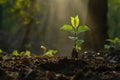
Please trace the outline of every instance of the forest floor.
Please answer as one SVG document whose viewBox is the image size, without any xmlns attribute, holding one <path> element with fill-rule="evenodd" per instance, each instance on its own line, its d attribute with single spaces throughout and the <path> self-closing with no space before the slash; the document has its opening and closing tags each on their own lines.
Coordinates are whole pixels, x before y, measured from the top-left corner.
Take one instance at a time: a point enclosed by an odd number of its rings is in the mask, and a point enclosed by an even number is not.
<svg viewBox="0 0 120 80">
<path fill-rule="evenodd" d="M 120 80 L 120 51 L 118 50 L 103 50 L 98 52 L 90 51 L 80 52 L 79 57 L 79 58 L 74 59 L 66 57 L 56 57 L 58 56 L 53 57 L 41 56 L 36 56 L 34 55 L 28 58 L 22 57 L 18 57 L 7 55 L 1 55 L 0 58 L 0 80 Z"/>
</svg>

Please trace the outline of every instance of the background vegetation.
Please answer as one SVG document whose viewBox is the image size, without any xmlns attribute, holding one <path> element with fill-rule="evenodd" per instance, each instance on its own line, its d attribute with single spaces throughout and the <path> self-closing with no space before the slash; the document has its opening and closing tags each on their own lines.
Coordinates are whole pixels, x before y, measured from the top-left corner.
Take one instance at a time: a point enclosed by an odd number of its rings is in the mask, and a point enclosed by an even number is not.
<svg viewBox="0 0 120 80">
<path fill-rule="evenodd" d="M 63 1 L 65 0 L 57 0 L 59 1 L 53 0 L 0 0 L 0 48 L 1 48 L 6 51 L 11 51 L 15 49 L 20 50 L 18 51 L 25 50 L 30 50 L 35 53 L 39 53 L 41 51 L 40 49 L 40 45 L 45 45 L 51 48 L 54 48 L 59 50 L 60 52 L 65 53 L 69 53 L 72 48 L 71 45 L 72 47 L 71 41 L 67 38 L 65 37 L 69 35 L 69 33 L 65 33 L 61 31 L 59 31 L 59 29 L 63 24 L 68 23 L 69 23 L 69 17 L 71 16 L 78 15 L 80 18 L 82 25 L 86 24 L 87 15 L 88 5 L 90 1 L 93 3 L 97 4 L 97 2 L 93 0 L 77 0 L 73 1 L 69 0 Z M 109 38 L 111 38 L 120 37 L 120 22 L 119 24 L 120 18 L 120 1 L 118 0 L 108 0 L 108 1 L 106 5 L 108 5 L 108 12 L 106 16 L 107 16 L 108 28 L 108 32 Z M 103 0 L 103 2 L 107 1 L 107 0 Z M 96 32 L 98 31 L 96 28 Z"/>
<path fill-rule="evenodd" d="M 120 12 L 120 0 L 116 0 L 112 1 L 114 0 L 109 0 L 108 5 L 108 10 L 109 8 L 108 13 L 108 18 L 109 32 L 108 33 L 110 38 L 120 37 L 120 30 L 119 32 L 120 28 L 120 22 L 119 24 L 120 20 L 120 14 L 119 16 Z"/>
</svg>

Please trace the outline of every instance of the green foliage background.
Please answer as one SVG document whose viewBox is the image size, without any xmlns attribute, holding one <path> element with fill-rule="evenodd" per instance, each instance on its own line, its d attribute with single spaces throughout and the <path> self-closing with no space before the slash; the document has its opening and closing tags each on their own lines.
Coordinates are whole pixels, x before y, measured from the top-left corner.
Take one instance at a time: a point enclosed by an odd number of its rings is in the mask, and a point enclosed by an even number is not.
<svg viewBox="0 0 120 80">
<path fill-rule="evenodd" d="M 29 39 L 27 44 L 26 46 L 25 44 L 25 48 L 27 45 L 27 47 L 31 45 L 31 44 L 35 44 L 33 48 L 39 47 L 37 46 L 41 45 L 39 44 L 41 39 L 42 33 L 43 30 L 41 29 L 44 27 L 42 27 L 44 23 L 44 20 L 43 19 L 47 17 L 42 18 L 44 17 L 42 16 L 46 16 L 47 12 L 47 10 L 42 11 L 44 10 L 42 9 L 46 9 L 48 7 L 47 5 L 48 1 L 40 0 L 41 1 L 35 0 L 0 0 L 0 33 L 2 34 L 6 34 L 4 35 L 0 35 L 1 40 L 0 42 L 3 43 L 3 41 L 6 43 L 7 43 L 9 44 L 4 46 L 7 46 L 12 45 L 14 49 L 15 46 L 15 50 L 16 49 L 20 48 L 21 45 L 24 40 L 24 37 L 28 37 L 25 39 Z M 7 40 L 2 40 L 2 38 L 6 37 L 6 35 L 8 35 L 11 37 L 7 39 Z M 33 42 L 37 42 L 39 45 L 37 45 Z M 4 48 L 1 46 L 5 44 L 1 44 L 0 48 Z M 10 41 L 7 41 L 8 39 Z M 27 36 L 26 34 L 27 32 Z"/>
<path fill-rule="evenodd" d="M 17 32 L 21 27 L 22 26 L 29 23 L 29 18 L 24 18 L 26 17 L 30 16 L 29 17 L 32 15 L 28 12 L 30 12 L 30 8 L 32 5 L 31 4 L 31 0 L 1 0 L 0 2 L 0 6 L 2 7 L 1 11 L 2 9 L 2 24 L 0 25 L 2 25 L 1 29 L 12 33 L 17 33 Z M 33 15 L 34 17 L 34 14 Z"/>
<path fill-rule="evenodd" d="M 110 38 L 120 37 L 120 0 L 108 0 L 108 21 L 109 29 L 108 33 Z"/>
<path fill-rule="evenodd" d="M 23 40 L 23 36 L 20 35 L 25 35 L 26 26 L 27 28 L 30 27 L 31 27 L 30 34 L 28 36 L 29 42 L 32 44 L 33 48 L 40 46 L 38 45 L 36 47 L 36 41 L 39 44 L 40 43 L 42 42 L 39 42 L 44 40 L 44 36 L 48 28 L 44 27 L 49 25 L 47 25 L 48 19 L 49 19 L 51 15 L 50 14 L 51 12 L 49 10 L 50 8 L 48 4 L 52 0 L 34 0 L 37 1 L 41 2 L 39 4 L 35 3 L 35 6 L 31 5 L 33 3 L 30 1 L 35 1 L 33 0 L 0 0 L 0 31 L 9 32 L 8 34 L 11 33 L 10 35 L 13 34 L 15 34 L 15 39 L 19 40 L 17 41 L 19 42 Z M 109 29 L 108 33 L 110 38 L 120 37 L 120 0 L 108 0 L 108 23 Z M 28 25 L 31 19 L 34 21 L 30 24 L 30 26 Z M 60 16 L 59 15 L 55 15 L 55 20 L 56 18 L 56 16 Z M 15 45 L 19 45 L 21 44 L 17 44 Z M 53 22 L 51 25 L 54 24 Z M 57 29 L 56 27 L 54 30 Z M 13 42 L 15 41 L 10 41 Z M 8 43 L 10 43 L 9 41 Z M 34 11 L 31 11 L 32 10 Z M 5 39 L 6 41 L 6 38 Z"/>
<path fill-rule="evenodd" d="M 0 0 L 0 7 L 2 7 L 2 23 L 0 29 L 14 33 L 15 33 L 20 29 L 18 28 L 22 28 L 20 26 L 24 25 L 22 24 L 27 24 L 29 21 L 29 19 L 26 19 L 24 20 L 21 18 L 25 15 L 29 15 L 29 9 L 31 5 L 31 1 L 29 0 Z M 108 0 L 108 23 L 109 29 L 108 33 L 110 38 L 113 38 L 117 36 L 118 37 L 120 37 L 120 30 L 119 32 L 120 28 L 120 0 Z M 40 23 L 40 21 L 36 21 L 36 23 Z M 20 23 L 21 20 L 23 20 L 23 22 Z M 39 12 L 39 10 L 41 9 L 37 8 Z M 37 18 L 36 20 L 38 20 Z M 34 17 L 35 19 L 35 16 Z"/>
</svg>

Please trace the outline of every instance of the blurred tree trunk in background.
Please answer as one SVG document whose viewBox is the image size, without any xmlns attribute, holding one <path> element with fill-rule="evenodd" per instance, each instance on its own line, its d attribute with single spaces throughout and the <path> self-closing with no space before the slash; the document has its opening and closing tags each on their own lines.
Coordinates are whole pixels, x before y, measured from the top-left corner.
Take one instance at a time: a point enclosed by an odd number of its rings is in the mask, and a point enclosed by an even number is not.
<svg viewBox="0 0 120 80">
<path fill-rule="evenodd" d="M 109 31 L 108 31 L 110 39 L 111 38 L 120 37 L 120 0 L 108 0 L 108 9 L 109 7 L 108 12 L 108 19 Z"/>
<path fill-rule="evenodd" d="M 0 5 L 0 30 L 2 27 L 2 5 Z"/>
<path fill-rule="evenodd" d="M 24 20 L 26 20 L 26 23 L 24 25 L 25 32 L 23 38 L 20 48 L 20 51 L 27 50 L 29 50 L 30 46 L 30 33 L 32 29 L 33 26 L 34 28 L 33 24 L 35 20 L 34 19 L 33 14 L 34 16 L 34 11 L 36 0 L 30 0 L 30 4 L 31 2 L 28 14 L 23 17 Z"/>
<path fill-rule="evenodd" d="M 89 0 L 88 7 L 87 21 L 86 23 L 90 28 L 91 30 L 87 32 L 86 32 L 85 36 L 84 40 L 85 38 L 85 44 L 83 45 L 83 49 L 88 50 L 97 50 L 102 49 L 106 39 L 108 38 L 107 31 L 108 27 L 107 29 L 108 25 L 107 27 L 107 10 L 108 12 L 107 5 L 107 0 Z"/>
</svg>

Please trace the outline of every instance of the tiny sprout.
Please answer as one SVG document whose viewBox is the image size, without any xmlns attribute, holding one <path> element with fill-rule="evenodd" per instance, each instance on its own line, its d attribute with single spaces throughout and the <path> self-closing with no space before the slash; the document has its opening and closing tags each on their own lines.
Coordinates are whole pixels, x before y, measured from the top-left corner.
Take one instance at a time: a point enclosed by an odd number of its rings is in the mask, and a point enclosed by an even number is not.
<svg viewBox="0 0 120 80">
<path fill-rule="evenodd" d="M 4 52 L 2 51 L 4 50 L 0 49 L 0 54 Z"/>
<path fill-rule="evenodd" d="M 51 57 L 55 56 L 55 55 L 58 51 L 57 50 L 53 50 L 51 49 L 47 50 L 47 48 L 45 46 L 41 45 L 42 50 L 43 48 L 44 54 L 45 55 L 49 57 Z"/>
<path fill-rule="evenodd" d="M 13 56 L 19 56 L 19 54 L 17 50 L 14 50 L 12 53 Z"/>
<path fill-rule="evenodd" d="M 25 51 L 20 52 L 20 56 L 26 57 L 30 57 L 31 52 L 27 50 Z"/>
<path fill-rule="evenodd" d="M 21 53 L 20 51 L 20 56 L 24 56 L 25 52 L 23 50 Z"/>
<path fill-rule="evenodd" d="M 43 49 L 44 53 L 46 52 L 47 48 L 45 46 L 41 45 L 41 49 Z"/>
<path fill-rule="evenodd" d="M 106 42 L 107 40 L 110 44 L 109 45 L 107 44 L 104 45 L 105 50 L 106 49 L 110 49 L 112 47 L 118 49 L 120 49 L 120 38 L 116 37 L 113 39 L 107 39 Z"/>
<path fill-rule="evenodd" d="M 26 56 L 30 56 L 31 52 L 27 50 L 26 51 L 24 55 Z"/>
<path fill-rule="evenodd" d="M 31 52 L 27 50 L 25 51 L 23 51 L 19 53 L 18 52 L 17 50 L 14 50 L 12 53 L 13 56 L 17 56 L 24 57 L 30 57 Z"/>
<path fill-rule="evenodd" d="M 57 52 L 57 50 L 49 50 L 44 54 L 50 57 L 53 57 Z"/>
</svg>

